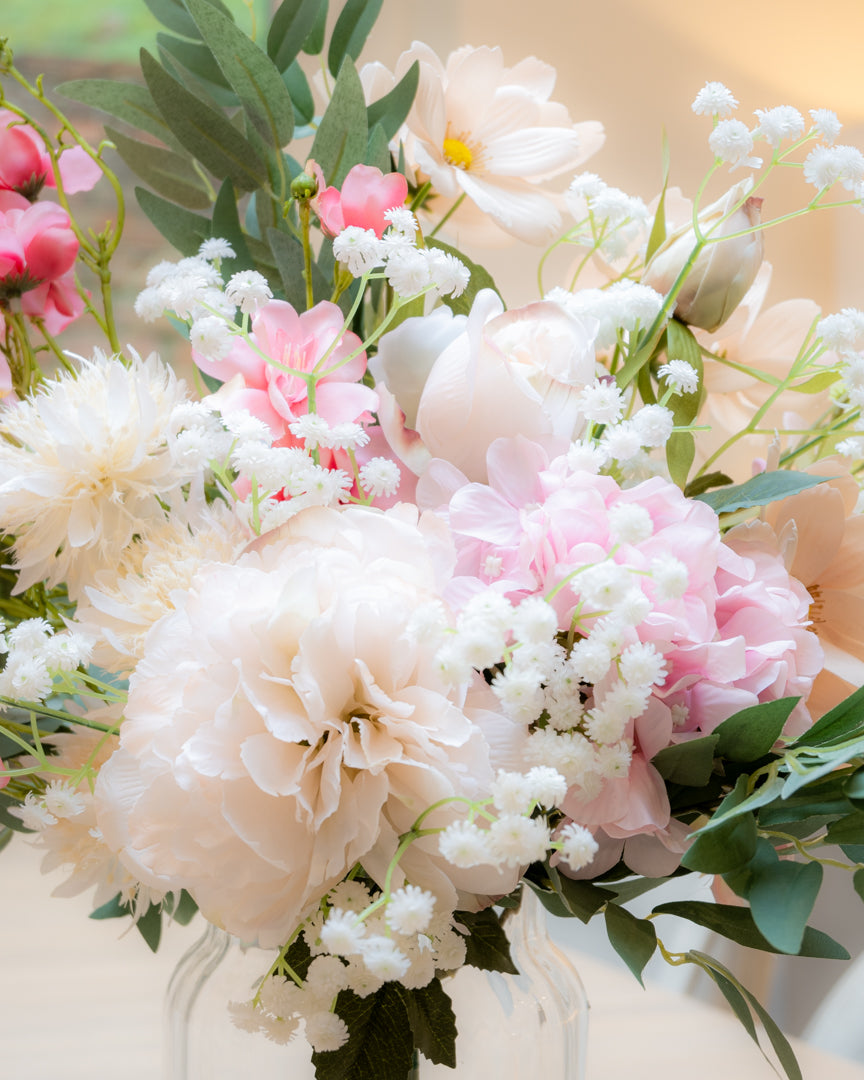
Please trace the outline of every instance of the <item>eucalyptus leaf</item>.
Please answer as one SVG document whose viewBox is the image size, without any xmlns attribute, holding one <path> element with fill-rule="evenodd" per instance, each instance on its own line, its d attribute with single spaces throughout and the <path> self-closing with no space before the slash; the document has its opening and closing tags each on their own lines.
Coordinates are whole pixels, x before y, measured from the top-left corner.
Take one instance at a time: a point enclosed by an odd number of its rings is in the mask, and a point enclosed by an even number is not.
<svg viewBox="0 0 864 1080">
<path fill-rule="evenodd" d="M 651 763 L 664 779 L 670 782 L 689 786 L 700 787 L 706 784 L 711 777 L 718 739 L 716 733 L 663 748 L 655 755 Z"/>
<path fill-rule="evenodd" d="M 130 916 L 131 912 L 127 903 L 123 902 L 121 894 L 119 893 L 108 901 L 101 905 L 89 914 L 89 918 L 95 920 L 103 920 Z"/>
<path fill-rule="evenodd" d="M 226 90 L 231 88 L 209 47 L 204 44 L 192 42 L 169 35 L 159 33 L 156 38 L 157 45 L 165 50 L 192 74 L 205 81 Z"/>
<path fill-rule="evenodd" d="M 861 900 L 864 901 L 864 868 L 855 871 L 853 875 L 853 886 L 855 891 Z"/>
<path fill-rule="evenodd" d="M 302 244 L 293 234 L 271 228 L 266 235 L 274 258 L 286 300 L 299 312 L 306 311 L 306 290 L 304 276 L 304 261 Z M 330 289 L 317 264 L 313 260 L 312 273 L 313 297 L 317 301 L 329 298 Z"/>
<path fill-rule="evenodd" d="M 864 726 L 864 687 L 857 690 L 826 713 L 810 728 L 794 742 L 790 745 L 789 749 L 794 749 L 802 746 L 813 747 L 827 746 L 836 741 L 844 741 Z"/>
<path fill-rule="evenodd" d="M 171 920 L 182 926 L 187 925 L 198 911 L 198 905 L 186 890 L 181 890 L 180 894 L 168 893 L 163 901 L 163 910 L 171 916 Z"/>
<path fill-rule="evenodd" d="M 387 137 L 382 126 L 379 122 L 370 130 L 365 159 L 365 164 L 376 167 L 383 173 L 388 173 L 391 169 L 391 159 Z"/>
<path fill-rule="evenodd" d="M 398 982 L 387 982 L 374 993 L 362 998 L 350 991 L 341 991 L 337 998 L 335 1011 L 347 1025 L 349 1033 L 348 1041 L 339 1050 L 313 1053 L 316 1080 L 405 1080 L 409 1072 L 413 1057 L 413 1041 L 410 1023 Z"/>
<path fill-rule="evenodd" d="M 236 93 L 246 113 L 260 135 L 278 150 L 292 139 L 294 127 L 294 112 L 289 93 L 277 66 L 233 21 L 214 9 L 208 0 L 184 0 L 206 44 L 224 77 Z"/>
<path fill-rule="evenodd" d="M 135 140 L 106 125 L 106 134 L 114 144 L 120 157 L 136 175 L 172 202 L 191 209 L 205 209 L 211 206 L 210 196 L 200 176 L 188 159 L 168 150 Z"/>
<path fill-rule="evenodd" d="M 783 953 L 798 954 L 806 927 L 822 882 L 823 873 L 821 865 L 815 862 L 800 863 L 789 859 L 779 859 L 771 844 L 766 842 L 760 845 L 750 867 L 751 878 L 746 894 L 756 926 L 770 944 Z"/>
<path fill-rule="evenodd" d="M 151 904 L 145 913 L 137 918 L 134 924 L 137 930 L 153 953 L 157 952 L 161 939 L 162 921 L 162 914 L 159 906 Z"/>
<path fill-rule="evenodd" d="M 685 497 L 693 498 L 708 491 L 709 489 L 729 485 L 733 483 L 732 479 L 722 472 L 717 471 L 699 476 L 688 482 L 684 490 Z"/>
<path fill-rule="evenodd" d="M 864 812 L 859 811 L 842 818 L 829 825 L 826 836 L 826 841 L 831 844 L 856 845 L 864 845 Z"/>
<path fill-rule="evenodd" d="M 141 49 L 141 67 L 149 89 L 157 106 L 176 137 L 203 165 L 217 176 L 230 179 L 240 191 L 250 191 L 267 183 L 266 166 L 249 142 L 222 114 L 203 102 L 179 83 L 146 50 Z"/>
<path fill-rule="evenodd" d="M 682 865 L 689 869 L 712 874 L 723 874 L 738 869 L 750 861 L 756 849 L 757 832 L 756 821 L 751 813 L 725 819 L 711 831 L 703 830 L 697 833 L 682 858 Z"/>
<path fill-rule="evenodd" d="M 105 79 L 84 79 L 62 83 L 56 88 L 63 96 L 100 110 L 136 128 L 152 134 L 174 150 L 183 150 L 181 145 L 165 122 L 148 89 L 144 86 Z"/>
<path fill-rule="evenodd" d="M 313 120 L 315 113 L 314 101 L 308 81 L 305 74 L 296 60 L 282 73 L 282 78 L 290 95 L 295 114 L 295 122 L 306 126 Z M 295 138 L 300 138 L 299 133 L 295 130 Z"/>
<path fill-rule="evenodd" d="M 136 198 L 143 211 L 160 233 L 184 256 L 197 255 L 201 243 L 211 235 L 209 220 L 182 208 L 163 198 L 141 187 L 135 189 Z"/>
<path fill-rule="evenodd" d="M 401 995 L 413 1036 L 414 1044 L 430 1062 L 456 1069 L 456 1043 L 457 1033 L 456 1020 L 451 1000 L 441 984 L 441 980 L 436 977 L 424 987 L 412 989 L 405 988 L 399 982 L 395 984 Z"/>
<path fill-rule="evenodd" d="M 388 140 L 394 138 L 407 117 L 415 98 L 419 80 L 419 62 L 415 60 L 401 79 L 388 93 L 367 107 L 367 121 L 370 132 L 377 123 L 381 125 Z"/>
<path fill-rule="evenodd" d="M 328 67 L 331 74 L 335 76 L 339 73 L 345 58 L 357 59 L 381 9 L 384 0 L 347 0 L 337 19 L 332 32 L 328 54 Z"/>
<path fill-rule="evenodd" d="M 229 180 L 225 180 L 221 186 L 214 205 L 211 225 L 212 235 L 225 239 L 230 243 L 235 253 L 235 258 L 223 260 L 221 270 L 224 279 L 228 279 L 232 274 L 242 270 L 255 270 L 256 265 L 247 245 L 247 238 L 241 226 L 238 214 L 235 192 Z"/>
<path fill-rule="evenodd" d="M 322 0 L 284 0 L 273 16 L 267 38 L 267 52 L 278 69 L 283 72 L 293 63 L 316 24 L 322 7 Z M 326 3 L 323 7 L 326 14 Z"/>
<path fill-rule="evenodd" d="M 655 952 L 657 943 L 657 936 L 653 925 L 649 920 L 637 918 L 624 908 L 616 904 L 608 904 L 605 910 L 605 918 L 606 928 L 610 943 L 640 983 L 644 985 L 642 975 L 644 968 Z"/>
<path fill-rule="evenodd" d="M 795 759 L 796 765 L 786 778 L 783 789 L 784 797 L 829 775 L 839 767 L 859 757 L 864 755 L 864 735 L 857 738 L 849 740 L 847 744 L 835 747 L 830 746 L 820 750 L 815 749 L 806 755 L 800 748 Z"/>
<path fill-rule="evenodd" d="M 718 755 L 732 761 L 739 762 L 755 761 L 769 753 L 782 732 L 784 726 L 800 698 L 796 696 L 777 699 L 746 708 L 726 719 L 712 732 L 718 739 L 716 750 Z"/>
<path fill-rule="evenodd" d="M 354 165 L 362 162 L 366 153 L 368 136 L 364 93 L 355 66 L 347 57 L 342 66 L 334 88 L 333 94 L 319 125 L 309 156 L 320 165 L 328 184 L 340 186 L 348 172 Z"/>
<path fill-rule="evenodd" d="M 790 470 L 777 470 L 761 473 L 742 484 L 734 485 L 696 496 L 698 500 L 706 503 L 718 514 L 731 513 L 738 510 L 760 506 L 789 497 L 824 481 L 829 478 Z"/>
<path fill-rule="evenodd" d="M 304 54 L 317 56 L 323 52 L 328 12 L 328 0 L 322 0 L 317 17 L 302 47 Z"/>
<path fill-rule="evenodd" d="M 435 238 L 426 237 L 426 247 L 436 248 L 457 258 L 466 266 L 470 274 L 470 280 L 464 292 L 458 297 L 446 296 L 442 298 L 444 304 L 448 306 L 454 314 L 469 314 L 477 293 L 482 289 L 491 289 L 500 296 L 501 295 L 490 273 L 481 265 L 473 262 L 461 252 Z"/>
</svg>

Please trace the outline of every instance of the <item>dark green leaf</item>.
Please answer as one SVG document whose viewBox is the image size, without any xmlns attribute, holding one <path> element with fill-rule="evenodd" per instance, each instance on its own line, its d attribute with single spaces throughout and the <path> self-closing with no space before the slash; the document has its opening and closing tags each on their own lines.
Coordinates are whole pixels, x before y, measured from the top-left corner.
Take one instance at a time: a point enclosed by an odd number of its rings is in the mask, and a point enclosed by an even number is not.
<svg viewBox="0 0 864 1080">
<path fill-rule="evenodd" d="M 214 9 L 208 0 L 184 0 L 221 72 L 235 91 L 246 113 L 259 134 L 277 150 L 286 145 L 293 136 L 294 112 L 289 93 L 276 65 L 234 22 Z"/>
<path fill-rule="evenodd" d="M 300 933 L 294 940 L 289 947 L 286 957 L 287 962 L 290 967 L 302 980 L 306 979 L 313 957 L 304 935 Z"/>
<path fill-rule="evenodd" d="M 791 744 L 790 749 L 802 746 L 824 746 L 836 741 L 844 741 L 864 724 L 864 687 L 857 690 L 824 715 L 804 734 Z"/>
<path fill-rule="evenodd" d="M 343 61 L 346 56 L 353 60 L 357 59 L 381 9 L 384 0 L 347 0 L 338 17 L 332 33 L 328 53 L 328 67 L 331 74 L 335 76 L 340 72 Z"/>
<path fill-rule="evenodd" d="M 209 220 L 182 208 L 143 188 L 135 188 L 135 194 L 141 208 L 160 233 L 184 256 L 196 255 L 202 242 L 210 236 L 210 224 Z"/>
<path fill-rule="evenodd" d="M 864 864 L 864 845 L 852 845 L 842 844 L 840 847 L 847 859 L 851 862 Z"/>
<path fill-rule="evenodd" d="M 675 484 L 683 490 L 687 483 L 687 478 L 695 456 L 695 441 L 692 433 L 688 431 L 673 431 L 666 445 L 666 458 L 670 477 Z"/>
<path fill-rule="evenodd" d="M 414 1040 L 414 1044 L 430 1062 L 456 1069 L 456 1047 L 457 1027 L 451 1000 L 443 988 L 440 979 L 435 978 L 424 987 L 411 990 L 396 983 L 406 1010 Z"/>
<path fill-rule="evenodd" d="M 845 782 L 843 786 L 843 791 L 846 798 L 859 809 L 864 810 L 864 767 L 853 773 Z"/>
<path fill-rule="evenodd" d="M 695 478 L 688 483 L 684 490 L 685 497 L 694 498 L 713 488 L 724 486 L 732 484 L 732 479 L 722 472 L 712 472 Z"/>
<path fill-rule="evenodd" d="M 255 269 L 256 267 L 247 245 L 247 238 L 240 225 L 234 189 L 229 180 L 225 180 L 221 186 L 213 209 L 212 226 L 212 235 L 228 240 L 235 252 L 236 258 L 223 260 L 222 267 L 223 276 L 226 280 L 232 274 L 241 270 Z"/>
<path fill-rule="evenodd" d="M 616 903 L 626 903 L 651 890 L 667 883 L 670 879 L 669 877 L 649 878 L 638 877 L 620 882 L 604 882 L 603 888 L 614 894 Z"/>
<path fill-rule="evenodd" d="M 318 55 L 323 52 L 328 10 L 328 0 L 322 0 L 318 15 L 314 24 L 302 46 L 304 52 L 308 55 Z"/>
<path fill-rule="evenodd" d="M 701 494 L 695 497 L 710 506 L 717 514 L 731 513 L 737 510 L 761 506 L 796 494 L 830 478 L 788 470 L 776 470 L 761 473 L 744 483 Z"/>
<path fill-rule="evenodd" d="M 159 110 L 177 138 L 203 165 L 217 176 L 230 179 L 239 190 L 246 191 L 253 190 L 267 183 L 266 166 L 249 142 L 222 114 L 204 103 L 172 77 L 147 51 L 141 49 L 141 65 L 148 87 Z"/>
<path fill-rule="evenodd" d="M 168 150 L 130 138 L 106 125 L 106 134 L 114 144 L 121 158 L 138 177 L 174 203 L 193 209 L 204 209 L 210 207 L 210 197 L 200 177 L 188 159 Z"/>
<path fill-rule="evenodd" d="M 170 35 L 158 34 L 156 39 L 158 46 L 166 51 L 193 75 L 223 89 L 230 89 L 230 85 L 216 61 L 210 48 L 203 44 L 187 41 Z"/>
<path fill-rule="evenodd" d="M 864 901 L 864 868 L 855 871 L 853 875 L 853 886 L 857 894 L 862 901 Z"/>
<path fill-rule="evenodd" d="M 712 773 L 718 738 L 715 733 L 665 748 L 656 754 L 652 760 L 652 764 L 664 779 L 674 783 L 690 786 L 699 787 L 707 783 Z"/>
<path fill-rule="evenodd" d="M 371 130 L 369 134 L 365 159 L 365 164 L 376 167 L 383 173 L 388 173 L 391 169 L 391 161 L 388 140 L 383 128 L 380 124 L 376 124 Z"/>
<path fill-rule="evenodd" d="M 303 275 L 304 269 L 303 247 L 300 241 L 292 234 L 274 229 L 270 229 L 267 234 L 269 243 L 282 284 L 285 299 L 299 312 L 306 311 L 306 289 Z M 316 300 L 327 299 L 330 290 L 316 263 L 312 262 L 312 272 L 313 294 Z"/>
<path fill-rule="evenodd" d="M 703 396 L 704 375 L 701 349 L 691 329 L 676 319 L 671 319 L 667 326 L 667 356 L 668 360 L 679 359 L 691 365 L 696 370 L 699 381 L 699 389 L 693 393 L 675 395 L 670 401 L 668 406 L 673 412 L 675 424 L 679 426 L 686 426 L 694 421 L 699 410 Z"/>
<path fill-rule="evenodd" d="M 131 915 L 131 910 L 127 903 L 123 902 L 119 892 L 117 895 L 90 913 L 89 918 L 96 920 L 102 920 L 123 917 L 127 917 Z"/>
<path fill-rule="evenodd" d="M 748 908 L 729 905 L 723 905 L 700 901 L 673 901 L 660 904 L 652 910 L 656 914 L 669 914 L 679 918 L 683 918 L 728 938 L 736 943 L 759 950 L 774 953 L 780 952 L 771 945 L 759 931 Z M 842 946 L 826 934 L 811 927 L 806 927 L 798 955 L 831 959 L 848 959 L 849 954 Z"/>
<path fill-rule="evenodd" d="M 698 964 L 702 969 L 715 982 L 738 1019 L 753 1041 L 758 1044 L 758 1037 L 756 1027 L 747 1000 L 737 984 L 737 980 L 733 981 L 720 972 L 706 965 Z M 692 952 L 685 954 L 691 957 L 699 954 Z"/>
<path fill-rule="evenodd" d="M 186 37 L 198 39 L 200 36 L 194 23 L 180 0 L 143 0 L 157 20 L 169 29 Z"/>
<path fill-rule="evenodd" d="M 490 273 L 482 266 L 473 262 L 458 250 L 436 239 L 426 237 L 426 246 L 439 249 L 458 258 L 468 269 L 471 275 L 468 285 L 463 293 L 458 297 L 442 297 L 443 302 L 456 314 L 467 314 L 470 310 L 477 293 L 482 289 L 491 289 L 501 295 Z"/>
<path fill-rule="evenodd" d="M 664 128 L 662 138 L 662 178 L 661 189 L 653 223 L 646 250 L 645 259 L 646 264 L 666 239 L 665 197 L 668 184 L 670 164 L 670 154 L 667 134 Z"/>
<path fill-rule="evenodd" d="M 176 150 L 182 148 L 161 115 L 148 89 L 143 86 L 104 79 L 86 79 L 67 82 L 57 87 L 57 91 L 69 98 L 105 112 L 140 130 L 148 132 Z"/>
<path fill-rule="evenodd" d="M 756 849 L 757 828 L 753 814 L 743 814 L 726 820 L 710 831 L 703 831 L 697 834 L 682 858 L 682 864 L 689 869 L 712 874 L 723 874 L 737 869 L 750 861 Z"/>
<path fill-rule="evenodd" d="M 806 926 L 821 885 L 823 873 L 821 865 L 815 862 L 801 863 L 786 859 L 779 859 L 771 843 L 760 844 L 750 866 L 750 881 L 746 894 L 756 926 L 770 944 L 781 952 L 798 954 Z"/>
<path fill-rule="evenodd" d="M 826 839 L 829 844 L 864 845 L 864 812 L 855 812 L 832 823 L 828 828 Z"/>
<path fill-rule="evenodd" d="M 10 843 L 15 833 L 15 831 L 5 825 L 0 828 L 0 851 L 4 850 L 6 846 Z"/>
<path fill-rule="evenodd" d="M 502 971 L 518 975 L 518 970 L 511 959 L 509 943 L 498 914 L 490 907 L 478 912 L 456 912 L 454 916 L 458 930 L 460 925 L 469 931 L 466 941 L 466 963 L 483 970 Z"/>
<path fill-rule="evenodd" d="M 136 928 L 150 949 L 155 953 L 158 949 L 161 938 L 161 925 L 162 913 L 158 906 L 151 904 L 147 911 L 135 921 Z"/>
<path fill-rule="evenodd" d="M 349 1040 L 337 1051 L 312 1053 L 316 1080 L 397 1080 L 406 1080 L 413 1058 L 413 1040 L 407 1012 L 397 983 L 389 982 L 365 998 L 361 998 L 350 991 L 342 991 L 338 996 L 335 1010 L 348 1026 Z"/>
<path fill-rule="evenodd" d="M 299 53 L 315 24 L 322 9 L 322 0 L 284 0 L 273 16 L 267 38 L 267 53 L 279 70 L 284 72 L 293 62 Z M 326 3 L 323 7 L 326 15 Z"/>
<path fill-rule="evenodd" d="M 616 894 L 587 881 L 577 881 L 560 874 L 556 868 L 550 867 L 547 863 L 541 867 L 533 868 L 530 875 L 525 878 L 547 910 L 560 917 L 576 917 L 586 924 L 605 903 L 616 900 Z"/>
<path fill-rule="evenodd" d="M 367 147 L 367 128 L 365 99 L 358 74 L 351 60 L 346 58 L 337 79 L 331 99 L 322 118 L 314 139 L 310 155 L 322 168 L 327 183 L 339 187 L 353 165 L 363 162 Z"/>
<path fill-rule="evenodd" d="M 736 762 L 748 762 L 757 760 L 769 753 L 779 737 L 786 722 L 800 698 L 796 697 L 785 697 L 744 709 L 723 721 L 712 733 L 718 738 L 716 752 L 720 756 Z"/>
<path fill-rule="evenodd" d="M 407 117 L 415 97 L 419 79 L 419 62 L 415 60 L 402 78 L 390 92 L 368 106 L 367 111 L 368 126 L 370 130 L 380 123 L 388 140 L 394 138 Z"/>
<path fill-rule="evenodd" d="M 853 807 L 843 794 L 843 781 L 842 777 L 830 777 L 826 780 L 809 786 L 801 791 L 786 798 L 778 800 L 760 810 L 758 816 L 760 824 L 768 827 L 779 824 L 805 820 L 812 816 L 829 816 L 836 817 L 848 815 L 852 811 Z"/>
<path fill-rule="evenodd" d="M 657 934 L 650 920 L 636 918 L 630 912 L 616 904 L 608 904 L 605 910 L 606 928 L 610 943 L 640 983 L 644 985 L 642 975 L 645 966 L 654 954 L 657 942 Z"/>
<path fill-rule="evenodd" d="M 282 77 L 290 96 L 295 113 L 295 121 L 305 125 L 310 123 L 314 117 L 314 101 L 308 81 L 299 64 L 295 61 L 284 71 Z"/>
<path fill-rule="evenodd" d="M 173 921 L 182 926 L 187 925 L 198 911 L 198 905 L 186 890 L 180 890 L 179 899 L 175 905 L 175 894 L 167 894 L 163 903 L 163 910 L 170 915 Z"/>
</svg>

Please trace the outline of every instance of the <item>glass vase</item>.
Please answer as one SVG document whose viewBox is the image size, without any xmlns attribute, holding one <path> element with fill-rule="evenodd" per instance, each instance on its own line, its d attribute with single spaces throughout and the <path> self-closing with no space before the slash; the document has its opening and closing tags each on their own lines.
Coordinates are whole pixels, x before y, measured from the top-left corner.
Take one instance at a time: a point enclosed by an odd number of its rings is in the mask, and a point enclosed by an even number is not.
<svg viewBox="0 0 864 1080">
<path fill-rule="evenodd" d="M 567 957 L 550 941 L 546 929 L 546 912 L 526 887 L 521 906 L 506 922 L 511 954 L 520 974 L 514 975 L 465 967 L 442 982 L 452 1000 L 458 1028 L 456 1070 L 434 1064 L 420 1055 L 406 1080 L 475 1080 L 488 1075 L 500 1080 L 519 1080 L 536 1075 L 555 1080 L 584 1080 L 588 1013 L 588 1004 L 580 978 Z M 243 1080 L 252 1075 L 258 1080 L 315 1080 L 310 1048 L 300 1033 L 289 1045 L 277 1045 L 259 1034 L 250 1034 L 232 1025 L 227 1008 L 228 1002 L 248 999 L 268 966 L 270 953 L 244 945 L 211 925 L 200 940 L 181 959 L 169 985 L 166 999 L 164 1080 Z"/>
</svg>

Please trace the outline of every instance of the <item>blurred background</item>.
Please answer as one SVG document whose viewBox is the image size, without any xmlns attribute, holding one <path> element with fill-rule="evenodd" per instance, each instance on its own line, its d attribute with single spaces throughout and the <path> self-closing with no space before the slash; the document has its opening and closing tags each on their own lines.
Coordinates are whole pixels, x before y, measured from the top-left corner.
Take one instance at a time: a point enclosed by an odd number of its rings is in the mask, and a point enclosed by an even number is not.
<svg viewBox="0 0 864 1080">
<path fill-rule="evenodd" d="M 558 69 L 555 99 L 567 105 L 574 121 L 599 120 L 606 126 L 606 146 L 584 166 L 647 203 L 658 193 L 661 175 L 661 142 L 665 128 L 671 152 L 671 183 L 692 197 L 711 160 L 707 145 L 710 120 L 692 114 L 689 104 L 707 79 L 724 82 L 740 100 L 739 117 L 749 122 L 755 109 L 790 103 L 803 112 L 819 106 L 834 109 L 845 126 L 838 141 L 864 147 L 864 80 L 861 75 L 860 43 L 864 38 L 864 5 L 858 0 L 783 0 L 727 0 L 721 5 L 681 0 L 549 0 L 530 6 L 521 0 L 387 0 L 364 54 L 392 68 L 401 51 L 418 38 L 443 56 L 460 45 L 500 44 L 508 66 L 533 53 Z M 31 77 L 44 71 L 46 89 L 69 79 L 100 76 L 137 80 L 139 46 L 155 49 L 156 22 L 142 0 L 89 0 L 83 5 L 61 0 L 3 0 L 0 10 L 0 36 L 8 36 L 20 67 Z M 802 296 L 814 298 L 826 313 L 847 306 L 864 307 L 864 213 L 850 208 L 811 215 L 771 231 L 766 237 L 766 258 L 775 265 L 769 302 Z M 832 962 L 751 960 L 726 957 L 789 1030 L 801 1031 L 841 969 Z M 182 346 L 170 328 L 142 326 L 130 310 L 150 265 L 172 254 L 130 197 L 127 235 L 114 271 L 120 284 L 121 338 L 144 350 L 157 346 L 170 359 Z M 67 901 L 48 898 L 52 882 L 39 880 L 31 854 L 7 852 L 0 859 L 3 927 L 26 925 L 40 935 Z M 4 977 L 0 982 L 0 1016 L 21 1015 L 29 992 L 45 1006 L 45 968 L 35 973 L 27 937 L 17 950 L 0 945 Z M 857 953 L 864 945 L 864 919 L 850 883 L 840 875 L 812 919 Z M 511 303 L 531 300 L 538 251 L 513 248 L 473 253 L 489 266 Z M 799 170 L 788 170 L 768 183 L 764 214 L 773 217 L 802 206 L 811 194 Z M 225 0 L 243 26 L 267 9 L 262 0 Z M 598 936 L 578 926 L 567 930 L 578 948 L 603 953 Z M 69 110 L 88 135 L 98 141 L 101 119 L 76 107 Z M 89 923 L 87 933 L 110 949 L 115 932 Z M 106 194 L 98 189 L 88 196 L 96 221 Z M 62 941 L 51 941 L 52 967 L 62 969 Z M 86 340 L 73 338 L 72 348 L 89 352 Z M 118 162 L 118 173 L 132 181 Z"/>
</svg>

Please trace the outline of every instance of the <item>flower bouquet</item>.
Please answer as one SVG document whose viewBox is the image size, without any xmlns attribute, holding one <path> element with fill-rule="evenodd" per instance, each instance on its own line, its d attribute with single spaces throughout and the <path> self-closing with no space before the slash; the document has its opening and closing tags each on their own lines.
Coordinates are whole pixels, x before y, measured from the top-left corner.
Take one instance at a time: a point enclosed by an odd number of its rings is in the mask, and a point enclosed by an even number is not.
<svg viewBox="0 0 864 1080">
<path fill-rule="evenodd" d="M 748 127 L 727 87 L 707 82 L 692 105 L 709 126 L 706 176 L 691 200 L 667 182 L 650 206 L 581 168 L 604 140 L 598 122 L 575 123 L 553 96 L 554 70 L 532 57 L 507 68 L 497 48 L 461 48 L 444 61 L 416 42 L 392 71 L 356 62 L 383 0 L 347 0 L 326 34 L 326 0 L 284 0 L 267 25 L 246 33 L 219 0 L 146 0 L 166 27 L 157 57 L 142 49 L 140 83 L 80 80 L 57 90 L 121 122 L 94 148 L 42 88 L 20 74 L 7 42 L 0 48 L 0 310 L 4 319 L 0 470 L 3 638 L 0 844 L 25 831 L 68 876 L 67 893 L 92 889 L 99 915 L 128 918 L 155 945 L 161 918 L 204 920 L 272 953 L 252 987 L 240 984 L 225 1020 L 281 1043 L 306 1038 L 318 1078 L 404 1080 L 418 1056 L 455 1069 L 459 1038 L 447 980 L 465 964 L 511 971 L 505 922 L 530 893 L 558 916 L 603 917 L 613 945 L 637 977 L 656 950 L 713 978 L 755 1040 L 759 1021 L 788 1077 L 801 1076 L 783 1033 L 731 971 L 700 951 L 670 953 L 654 928 L 657 916 L 676 916 L 759 950 L 841 958 L 844 948 L 807 922 L 822 880 L 821 845 L 839 845 L 856 891 L 864 896 L 864 715 L 859 473 L 864 452 L 864 312 L 824 315 L 806 299 L 762 310 L 771 268 L 762 259 L 772 176 L 783 166 L 801 171 L 801 213 L 863 205 L 864 155 L 836 141 L 841 125 L 828 110 L 763 109 Z M 112 169 L 117 155 L 144 181 L 136 200 L 179 255 L 150 269 L 134 310 L 177 328 L 177 362 L 193 361 L 187 382 L 155 355 L 144 358 L 117 338 L 110 264 L 121 238 L 125 194 Z M 490 231 L 539 245 L 538 300 L 508 310 L 489 270 L 466 254 Z M 719 903 L 677 900 L 635 917 L 630 900 L 689 871 L 714 875 Z M 74 196 L 99 182 L 117 202 L 101 232 L 81 224 Z M 63 348 L 64 328 L 89 318 L 99 344 L 83 358 Z"/>
</svg>

